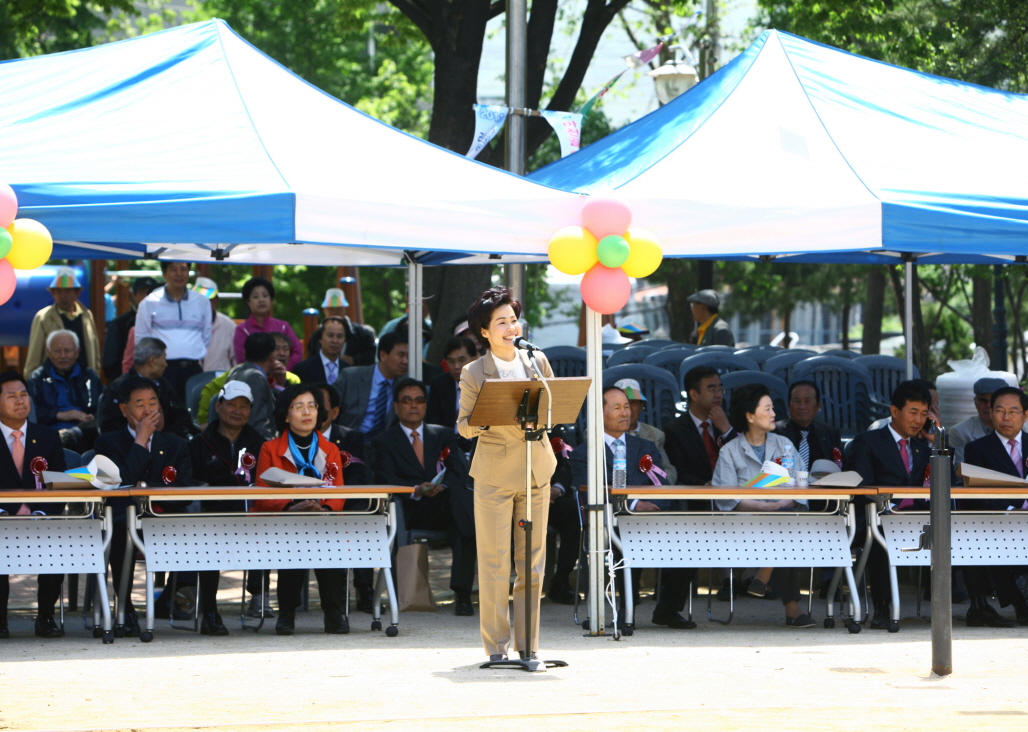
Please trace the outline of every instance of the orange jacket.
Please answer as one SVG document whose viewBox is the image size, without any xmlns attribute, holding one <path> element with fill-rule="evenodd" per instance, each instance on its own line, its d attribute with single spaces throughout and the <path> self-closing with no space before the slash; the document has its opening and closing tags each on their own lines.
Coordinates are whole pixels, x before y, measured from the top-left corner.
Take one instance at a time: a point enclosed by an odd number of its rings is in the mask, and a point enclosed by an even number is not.
<svg viewBox="0 0 1028 732">
<path fill-rule="evenodd" d="M 268 485 L 260 477 L 268 468 L 276 467 L 293 473 L 297 472 L 291 457 L 288 442 L 288 432 L 263 444 L 258 460 L 256 485 L 261 486 Z M 318 432 L 314 432 L 318 440 L 318 452 L 314 466 L 323 474 L 327 464 L 334 463 L 336 466 L 336 479 L 333 484 L 339 486 L 344 485 L 341 457 L 337 446 L 327 440 Z M 256 501 L 251 510 L 255 511 L 274 512 L 284 512 L 291 499 L 266 499 Z M 323 499 L 319 502 L 333 511 L 342 511 L 344 503 L 344 499 Z"/>
</svg>

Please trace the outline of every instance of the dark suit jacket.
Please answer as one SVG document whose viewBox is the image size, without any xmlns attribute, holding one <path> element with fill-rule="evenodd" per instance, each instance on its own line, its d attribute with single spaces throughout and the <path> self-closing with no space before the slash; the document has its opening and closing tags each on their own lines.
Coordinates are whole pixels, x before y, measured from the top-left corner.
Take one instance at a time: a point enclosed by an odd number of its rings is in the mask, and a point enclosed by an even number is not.
<svg viewBox="0 0 1028 732">
<path fill-rule="evenodd" d="M 690 414 L 686 413 L 664 425 L 665 441 L 664 447 L 669 459 L 677 470 L 677 484 L 701 486 L 711 481 L 713 472 L 700 431 L 696 427 Z M 711 432 L 716 442 L 721 437 L 722 443 L 730 441 L 736 433 L 732 429 L 724 435 L 711 424 Z"/>
<path fill-rule="evenodd" d="M 435 513 L 443 508 L 437 504 L 447 504 L 460 534 L 473 536 L 474 530 L 473 492 L 467 488 L 467 464 L 463 452 L 457 444 L 456 434 L 451 429 L 424 423 L 424 466 L 419 464 L 409 440 L 399 425 L 394 424 L 372 439 L 369 446 L 372 458 L 376 480 L 385 485 L 413 486 L 434 479 L 437 474 L 437 463 L 444 448 L 450 449 L 444 464 L 446 471 L 442 481 L 447 490 L 432 498 L 421 498 L 418 502 L 405 495 L 403 502 L 405 514 L 409 517 L 417 513 Z"/>
<path fill-rule="evenodd" d="M 1006 448 L 1005 441 L 998 433 L 992 433 L 967 444 L 964 449 L 964 462 L 980 467 L 1004 473 L 1016 477 L 1021 477 Z M 961 507 L 976 510 L 1004 510 L 1012 503 L 1011 499 L 979 499 L 961 501 Z M 1021 436 L 1022 459 L 1025 459 L 1023 454 L 1028 448 L 1028 432 L 1022 431 Z M 1028 475 L 1028 468 L 1024 474 Z"/>
<path fill-rule="evenodd" d="M 844 469 L 859 472 L 864 486 L 922 486 L 929 463 L 931 448 L 927 441 L 916 437 L 911 439 L 908 445 L 912 461 L 912 471 L 908 474 L 900 456 L 899 450 L 888 427 L 860 433 L 848 445 L 845 456 Z"/>
<path fill-rule="evenodd" d="M 643 455 L 649 454 L 655 467 L 663 468 L 660 453 L 654 442 L 627 434 L 623 435 L 626 442 L 627 479 L 625 483 L 629 486 L 652 485 L 652 480 L 639 469 L 639 462 Z M 588 470 L 587 466 L 588 444 L 587 440 L 573 450 L 570 459 L 572 470 L 572 481 L 576 489 L 587 483 Z M 613 454 L 611 449 L 605 445 L 605 461 L 606 479 L 608 484 L 612 483 L 613 467 Z M 663 509 L 668 507 L 669 502 L 661 501 L 653 501 Z M 662 485 L 667 483 L 665 478 L 657 476 Z"/>
<path fill-rule="evenodd" d="M 350 461 L 350 465 L 343 469 L 344 484 L 348 486 L 353 485 L 368 485 L 371 481 L 371 470 L 367 463 L 368 458 L 366 454 L 364 434 L 359 431 L 334 424 L 331 428 L 328 440 L 336 445 L 341 453 L 347 453 L 363 462 Z"/>
<path fill-rule="evenodd" d="M 719 316 L 717 316 L 709 328 L 705 331 L 703 340 L 696 345 L 703 346 L 718 345 L 735 346 L 735 341 L 734 336 L 728 323 Z"/>
<path fill-rule="evenodd" d="M 448 372 L 431 379 L 430 388 L 425 421 L 432 424 L 453 428 L 457 421 L 456 388 L 456 382 Z"/>
<path fill-rule="evenodd" d="M 359 430 L 369 404 L 374 375 L 374 370 L 378 368 L 377 364 L 365 366 L 357 366 L 344 369 L 340 374 L 335 384 L 341 399 L 341 408 L 337 423 L 349 428 Z M 386 427 L 394 425 L 397 421 L 395 413 L 391 406 L 391 394 L 389 398 L 390 403 L 386 410 Z"/>
<path fill-rule="evenodd" d="M 192 486 L 196 484 L 192 470 L 192 462 L 187 443 L 184 439 L 167 433 L 157 432 L 153 434 L 150 451 L 137 444 L 127 428 L 116 432 L 105 433 L 98 437 L 95 444 L 95 453 L 110 458 L 119 468 L 123 485 L 134 485 L 141 481 L 154 488 L 165 485 L 162 474 L 166 466 L 173 466 L 178 474 L 171 484 L 177 486 Z M 128 499 L 116 499 L 112 502 L 117 513 L 123 511 Z M 170 510 L 182 510 L 177 505 L 185 502 L 164 502 L 164 506 Z"/>
<path fill-rule="evenodd" d="M 0 438 L 0 501 L 2 501 L 2 489 L 35 490 L 35 478 L 30 468 L 31 461 L 36 457 L 42 457 L 47 460 L 48 470 L 58 472 L 65 472 L 66 464 L 61 439 L 57 430 L 28 422 L 23 439 L 25 450 L 22 476 L 18 475 L 6 440 Z M 63 505 L 54 503 L 29 503 L 30 510 L 58 514 L 63 511 Z M 0 508 L 11 514 L 17 513 L 21 503 L 6 504 L 0 502 Z"/>
<path fill-rule="evenodd" d="M 833 449 L 842 450 L 842 444 L 839 430 L 823 422 L 816 420 L 807 428 L 812 434 L 808 436 L 808 446 L 810 450 L 810 460 L 807 467 L 813 464 L 814 460 L 821 459 L 832 460 Z M 776 433 L 788 438 L 798 449 L 801 441 L 800 427 L 790 419 L 776 422 Z"/>
<path fill-rule="evenodd" d="M 315 355 L 298 363 L 291 371 L 301 379 L 301 383 L 328 383 L 323 362 L 321 358 L 320 352 L 315 351 Z M 348 368 L 350 365 L 340 359 L 339 364 L 339 374 L 341 374 L 343 369 Z"/>
</svg>

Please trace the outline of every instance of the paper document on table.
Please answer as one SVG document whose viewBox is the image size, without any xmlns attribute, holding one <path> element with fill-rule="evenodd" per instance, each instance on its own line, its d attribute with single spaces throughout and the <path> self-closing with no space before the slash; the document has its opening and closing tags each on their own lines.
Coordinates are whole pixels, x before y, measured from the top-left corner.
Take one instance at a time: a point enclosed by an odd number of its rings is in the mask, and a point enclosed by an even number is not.
<svg viewBox="0 0 1028 732">
<path fill-rule="evenodd" d="M 772 461 L 765 461 L 762 466 L 760 473 L 742 487 L 766 488 L 788 484 L 790 478 L 788 471 L 780 465 Z"/>
<path fill-rule="evenodd" d="M 844 472 L 832 473 L 825 476 L 810 485 L 832 487 L 856 487 L 862 482 L 862 476 L 857 471 L 846 471 Z"/>
<path fill-rule="evenodd" d="M 963 479 L 964 486 L 969 487 L 1023 487 L 1028 485 L 1028 480 L 997 471 L 987 469 L 964 462 L 959 465 L 959 472 Z"/>
<path fill-rule="evenodd" d="M 96 455 L 87 465 L 69 470 L 65 472 L 43 471 L 41 477 L 44 484 L 51 489 L 80 489 L 90 487 L 105 489 L 117 488 L 121 482 L 120 470 L 111 459 L 103 455 Z"/>
<path fill-rule="evenodd" d="M 320 486 L 324 485 L 325 480 L 321 478 L 314 478 L 289 472 L 279 468 L 270 468 L 259 476 L 267 485 L 275 487 L 303 487 Z"/>
</svg>

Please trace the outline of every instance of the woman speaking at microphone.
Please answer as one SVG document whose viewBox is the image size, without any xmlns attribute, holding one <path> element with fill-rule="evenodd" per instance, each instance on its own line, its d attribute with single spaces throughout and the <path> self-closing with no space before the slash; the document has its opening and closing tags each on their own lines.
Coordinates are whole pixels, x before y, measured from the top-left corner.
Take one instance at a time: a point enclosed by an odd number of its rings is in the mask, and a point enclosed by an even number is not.
<svg viewBox="0 0 1028 732">
<path fill-rule="evenodd" d="M 485 379 L 529 379 L 536 374 L 525 353 L 515 347 L 514 340 L 521 335 L 521 305 L 506 287 L 494 287 L 484 292 L 469 310 L 469 329 L 488 342 L 490 352 L 463 368 L 460 383 L 460 406 L 457 427 L 461 437 L 479 439 L 469 474 L 475 479 L 474 511 L 476 528 L 480 609 L 480 626 L 484 649 L 491 661 L 505 660 L 510 643 L 509 592 L 511 531 L 526 514 L 526 447 L 523 430 L 515 424 L 508 426 L 474 427 L 468 424 Z M 546 531 L 550 498 L 550 481 L 556 466 L 556 458 L 544 441 L 532 449 L 532 519 L 534 527 L 531 557 L 532 640 L 537 646 L 539 638 L 539 609 L 544 571 Z M 516 582 L 514 586 L 515 649 L 525 658 L 533 657 L 538 649 L 527 647 L 524 619 L 524 587 L 525 532 L 518 527 L 514 532 Z M 551 378 L 553 373 L 545 356 L 537 351 L 534 357 L 544 377 Z"/>
</svg>

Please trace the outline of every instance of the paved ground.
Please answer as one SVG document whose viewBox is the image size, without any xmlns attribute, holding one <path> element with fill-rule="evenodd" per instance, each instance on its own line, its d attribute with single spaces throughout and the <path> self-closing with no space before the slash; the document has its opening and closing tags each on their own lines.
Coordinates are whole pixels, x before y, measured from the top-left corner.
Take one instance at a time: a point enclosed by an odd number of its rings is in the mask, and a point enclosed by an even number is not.
<svg viewBox="0 0 1028 732">
<path fill-rule="evenodd" d="M 568 661 L 570 667 L 541 674 L 478 669 L 483 659 L 475 618 L 456 618 L 447 603 L 436 613 L 403 613 L 397 639 L 369 630 L 370 616 L 354 612 L 350 636 L 323 635 L 318 611 L 301 615 L 296 637 L 276 637 L 269 627 L 259 634 L 238 630 L 238 607 L 221 607 L 233 633 L 227 638 L 207 638 L 160 624 L 153 644 L 127 638 L 105 647 L 86 633 L 77 615 L 68 619 L 69 636 L 52 642 L 33 638 L 29 612 L 11 618 L 12 638 L 0 644 L 0 729 L 33 730 L 418 730 L 493 729 L 523 722 L 564 730 L 890 729 L 1024 730 L 1028 725 L 1028 706 L 1023 701 L 1028 668 L 1028 627 L 1011 630 L 970 629 L 955 621 L 954 675 L 940 679 L 930 677 L 929 625 L 914 617 L 913 595 L 908 590 L 900 634 L 866 631 L 854 636 L 841 629 L 788 630 L 779 603 L 742 599 L 730 627 L 705 621 L 705 602 L 697 601 L 698 629 L 674 632 L 648 623 L 653 601 L 642 602 L 636 635 L 620 640 L 584 637 L 567 607 L 543 603 L 543 655 Z M 815 603 L 815 618 L 824 618 L 823 603 Z M 715 613 L 724 618 L 727 605 L 715 603 Z"/>
</svg>

